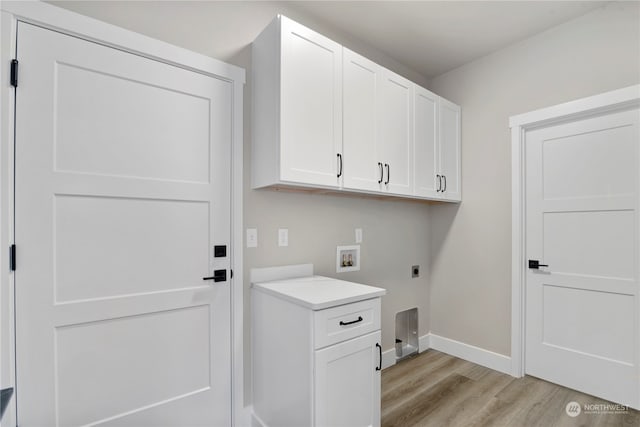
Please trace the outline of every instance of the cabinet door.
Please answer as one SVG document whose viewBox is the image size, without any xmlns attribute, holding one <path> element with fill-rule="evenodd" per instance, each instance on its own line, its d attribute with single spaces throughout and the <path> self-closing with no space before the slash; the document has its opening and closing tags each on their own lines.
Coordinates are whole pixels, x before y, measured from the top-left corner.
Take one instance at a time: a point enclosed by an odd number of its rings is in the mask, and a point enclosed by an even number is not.
<svg viewBox="0 0 640 427">
<path fill-rule="evenodd" d="M 439 197 L 439 192 L 441 181 L 439 178 L 440 171 L 438 170 L 439 164 L 438 135 L 437 130 L 438 96 L 420 87 L 416 86 L 415 90 L 414 105 L 415 112 L 414 117 L 414 155 L 413 159 L 414 163 L 414 193 L 416 196 L 433 198 Z"/>
<path fill-rule="evenodd" d="M 337 187 L 340 183 L 340 159 L 342 144 L 342 94 L 341 81 L 342 59 L 342 46 L 309 29 L 286 18 L 281 16 L 281 141 L 280 166 L 281 180 L 322 186 Z"/>
<path fill-rule="evenodd" d="M 443 194 L 445 199 L 450 200 L 457 201 L 461 200 L 461 173 L 460 160 L 461 156 L 460 149 L 460 107 L 444 99 L 440 98 L 439 102 L 440 106 L 439 111 L 440 157 L 440 172 L 443 177 Z"/>
<path fill-rule="evenodd" d="M 377 331 L 315 352 L 315 426 L 320 427 L 329 426 L 360 427 L 371 426 L 376 427 L 380 425 L 380 407 L 381 371 L 375 369 L 381 364 L 379 349 L 377 347 L 381 341 L 381 332 Z"/>
<path fill-rule="evenodd" d="M 378 145 L 377 109 L 382 68 L 371 61 L 343 47 L 343 119 L 344 188 L 374 191 L 380 191 L 382 187 L 382 160 Z"/>
<path fill-rule="evenodd" d="M 413 163 L 410 158 L 413 153 L 412 147 L 413 109 L 413 100 L 414 84 L 398 75 L 384 69 L 379 101 L 380 118 L 379 123 L 380 129 L 379 133 L 382 161 L 385 165 L 384 190 L 391 193 L 409 195 L 413 193 L 412 169 Z"/>
</svg>

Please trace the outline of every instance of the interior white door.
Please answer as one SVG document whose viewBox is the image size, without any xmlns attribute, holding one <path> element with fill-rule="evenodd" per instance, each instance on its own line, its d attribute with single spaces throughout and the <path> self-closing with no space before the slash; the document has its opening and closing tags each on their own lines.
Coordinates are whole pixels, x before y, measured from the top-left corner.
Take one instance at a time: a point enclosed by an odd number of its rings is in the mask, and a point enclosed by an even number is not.
<svg viewBox="0 0 640 427">
<path fill-rule="evenodd" d="M 640 379 L 638 364 L 639 346 L 639 230 L 638 203 L 639 173 L 639 113 L 637 109 L 568 122 L 526 132 L 526 258 L 549 266 L 526 269 L 526 373 L 619 403 L 637 407 Z"/>
<path fill-rule="evenodd" d="M 438 118 L 438 96 L 423 88 L 416 86 L 414 97 L 414 154 L 413 158 L 414 182 L 414 195 L 434 198 L 439 197 L 442 186 L 442 180 L 439 169 Z"/>
<path fill-rule="evenodd" d="M 380 427 L 380 404 L 381 370 L 377 369 L 381 363 L 381 354 L 378 349 L 382 333 L 378 331 L 373 333 L 346 341 L 315 352 L 315 370 L 314 374 L 316 383 L 315 398 L 315 426 L 348 427 Z"/>
<path fill-rule="evenodd" d="M 412 169 L 413 165 L 411 158 L 413 151 L 412 147 L 413 137 L 413 100 L 414 84 L 408 80 L 383 68 L 383 78 L 381 83 L 380 98 L 379 142 L 385 169 L 384 183 L 384 190 L 397 194 L 411 195 L 413 191 Z"/>
<path fill-rule="evenodd" d="M 281 180 L 332 187 L 340 186 L 342 172 L 338 155 L 342 155 L 342 47 L 333 41 L 285 17 L 281 17 L 282 46 L 281 71 Z"/>
<path fill-rule="evenodd" d="M 439 140 L 440 172 L 442 183 L 440 196 L 448 200 L 461 201 L 461 177 L 460 152 L 461 146 L 460 123 L 460 116 L 461 110 L 459 106 L 440 97 L 439 102 Z"/>
<path fill-rule="evenodd" d="M 343 127 L 344 179 L 343 184 L 345 188 L 373 191 L 380 191 L 382 187 L 384 169 L 378 142 L 378 115 L 377 111 L 382 68 L 373 62 L 343 47 L 343 110 L 344 114 Z"/>
<path fill-rule="evenodd" d="M 213 258 L 213 246 L 230 244 L 230 196 L 231 86 L 228 82 L 21 22 L 18 26 L 20 79 L 17 91 L 15 231 L 18 263 L 15 277 L 16 293 L 17 402 L 19 426 L 72 426 L 76 425 L 147 426 L 157 425 L 224 426 L 230 425 L 230 282 L 202 281 L 216 269 L 229 269 L 229 257 Z"/>
</svg>

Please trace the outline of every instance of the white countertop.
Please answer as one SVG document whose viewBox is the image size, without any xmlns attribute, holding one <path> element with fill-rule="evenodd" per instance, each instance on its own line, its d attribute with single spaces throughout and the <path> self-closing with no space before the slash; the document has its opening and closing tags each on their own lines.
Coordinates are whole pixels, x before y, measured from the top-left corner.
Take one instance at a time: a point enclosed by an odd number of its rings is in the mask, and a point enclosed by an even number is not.
<svg viewBox="0 0 640 427">
<path fill-rule="evenodd" d="M 299 305 L 315 310 L 319 310 L 345 304 L 382 296 L 386 294 L 386 289 L 356 283 L 320 276 L 311 276 L 307 277 L 293 278 L 254 283 L 251 285 L 256 289 L 287 300 Z"/>
</svg>

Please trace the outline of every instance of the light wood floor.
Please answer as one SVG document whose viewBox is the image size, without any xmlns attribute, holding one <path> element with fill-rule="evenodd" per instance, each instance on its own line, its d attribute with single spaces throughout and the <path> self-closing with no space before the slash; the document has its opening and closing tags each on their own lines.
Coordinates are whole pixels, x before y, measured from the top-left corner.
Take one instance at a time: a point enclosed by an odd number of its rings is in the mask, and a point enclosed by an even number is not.
<svg viewBox="0 0 640 427">
<path fill-rule="evenodd" d="M 532 377 L 515 378 L 434 350 L 430 350 L 384 370 L 382 374 L 382 427 L 439 426 L 512 426 L 516 427 L 535 426 L 545 427 L 560 426 L 613 426 L 640 427 L 640 412 L 629 408 L 626 413 L 604 414 L 581 414 L 574 418 L 568 416 L 565 411 L 566 404 L 573 401 L 583 404 L 605 404 L 609 402 Z"/>
</svg>

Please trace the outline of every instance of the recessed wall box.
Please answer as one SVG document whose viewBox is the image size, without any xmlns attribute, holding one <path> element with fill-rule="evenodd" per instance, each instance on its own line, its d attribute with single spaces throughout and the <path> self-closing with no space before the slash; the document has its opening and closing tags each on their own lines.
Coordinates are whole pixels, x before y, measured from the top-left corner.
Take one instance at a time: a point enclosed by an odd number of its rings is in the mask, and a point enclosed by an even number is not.
<svg viewBox="0 0 640 427">
<path fill-rule="evenodd" d="M 360 271 L 360 245 L 353 245 L 351 246 L 337 246 L 336 272 L 340 273 L 343 272 Z"/>
</svg>

